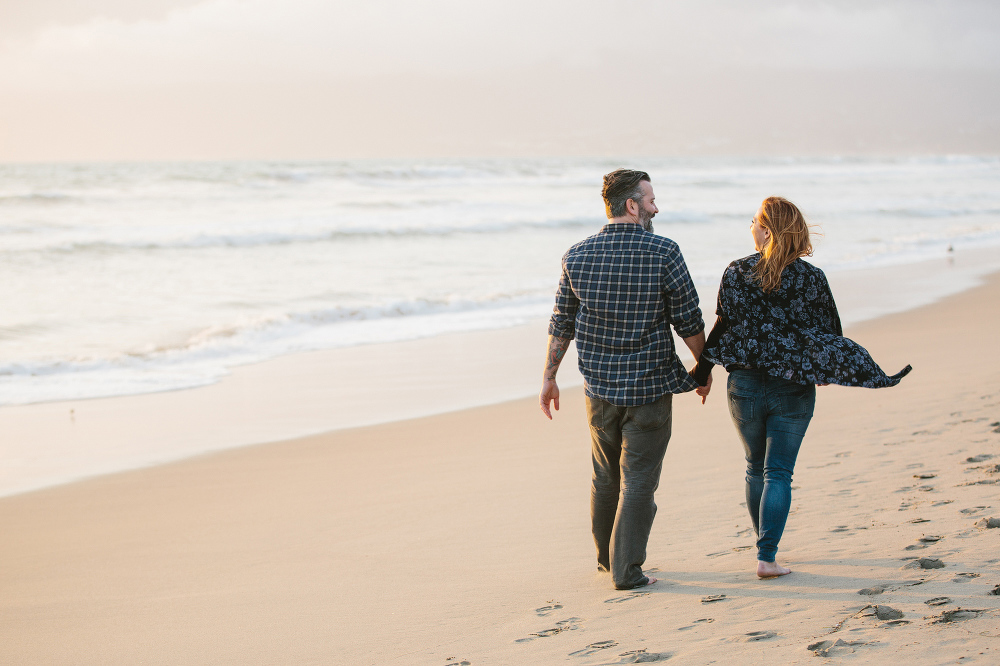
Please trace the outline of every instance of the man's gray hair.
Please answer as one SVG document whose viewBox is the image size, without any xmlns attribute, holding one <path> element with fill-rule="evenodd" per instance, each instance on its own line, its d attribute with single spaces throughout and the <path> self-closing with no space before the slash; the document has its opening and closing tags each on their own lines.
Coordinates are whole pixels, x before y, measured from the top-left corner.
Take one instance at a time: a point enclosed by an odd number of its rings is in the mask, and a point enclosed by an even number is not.
<svg viewBox="0 0 1000 666">
<path fill-rule="evenodd" d="M 631 199 L 641 206 L 642 193 L 641 186 L 642 181 L 652 182 L 647 172 L 627 169 L 618 169 L 604 176 L 602 194 L 605 204 L 608 219 L 623 216 L 627 213 L 626 202 Z"/>
</svg>

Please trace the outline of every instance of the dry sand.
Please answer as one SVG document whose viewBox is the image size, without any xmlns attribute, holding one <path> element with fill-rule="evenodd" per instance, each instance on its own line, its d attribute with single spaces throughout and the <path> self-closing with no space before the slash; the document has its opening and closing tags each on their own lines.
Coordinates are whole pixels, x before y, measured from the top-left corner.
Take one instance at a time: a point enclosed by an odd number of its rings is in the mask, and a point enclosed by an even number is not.
<svg viewBox="0 0 1000 666">
<path fill-rule="evenodd" d="M 849 331 L 890 373 L 911 362 L 915 369 L 898 388 L 879 390 L 820 388 L 816 413 L 798 461 L 792 512 L 778 555 L 795 573 L 777 580 L 757 581 L 748 517 L 743 506 L 742 457 L 725 405 L 724 371 L 705 407 L 689 395 L 676 397 L 674 431 L 662 479 L 647 566 L 661 582 L 639 591 L 617 592 L 596 569 L 588 519 L 589 447 L 580 388 L 564 390 L 563 409 L 550 424 L 530 399 L 419 419 L 234 450 L 0 499 L 0 662 L 22 664 L 452 664 L 765 663 L 881 662 L 902 658 L 914 664 L 1000 663 L 1000 597 L 989 594 L 1000 582 L 1000 530 L 979 526 L 1000 514 L 1000 356 L 997 352 L 1000 278 L 936 304 L 853 326 Z"/>
</svg>

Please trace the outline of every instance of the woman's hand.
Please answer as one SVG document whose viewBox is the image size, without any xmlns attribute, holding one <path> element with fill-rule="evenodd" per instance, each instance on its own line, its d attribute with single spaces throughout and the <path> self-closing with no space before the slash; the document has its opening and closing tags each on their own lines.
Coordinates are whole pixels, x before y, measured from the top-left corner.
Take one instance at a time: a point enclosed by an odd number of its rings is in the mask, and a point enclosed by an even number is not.
<svg viewBox="0 0 1000 666">
<path fill-rule="evenodd" d="M 707 397 L 710 392 L 712 384 L 712 377 L 711 373 L 707 376 L 707 381 L 705 386 L 700 386 L 694 390 L 697 395 L 701 396 L 702 400 L 702 404 L 705 404 Z"/>
</svg>

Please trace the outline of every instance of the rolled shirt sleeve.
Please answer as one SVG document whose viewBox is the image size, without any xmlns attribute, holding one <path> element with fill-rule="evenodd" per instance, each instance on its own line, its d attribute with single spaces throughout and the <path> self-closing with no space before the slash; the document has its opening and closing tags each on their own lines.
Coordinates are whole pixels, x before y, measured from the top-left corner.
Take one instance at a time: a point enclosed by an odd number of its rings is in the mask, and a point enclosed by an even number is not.
<svg viewBox="0 0 1000 666">
<path fill-rule="evenodd" d="M 667 302 L 667 312 L 669 320 L 677 334 L 682 338 L 692 337 L 705 330 L 705 324 L 699 304 L 698 295 L 682 255 L 678 250 L 675 260 L 666 267 L 664 283 L 664 290 Z"/>
<path fill-rule="evenodd" d="M 575 337 L 575 322 L 580 302 L 572 287 L 565 265 L 565 256 L 562 270 L 548 330 L 549 334 L 558 338 L 571 339 Z"/>
</svg>

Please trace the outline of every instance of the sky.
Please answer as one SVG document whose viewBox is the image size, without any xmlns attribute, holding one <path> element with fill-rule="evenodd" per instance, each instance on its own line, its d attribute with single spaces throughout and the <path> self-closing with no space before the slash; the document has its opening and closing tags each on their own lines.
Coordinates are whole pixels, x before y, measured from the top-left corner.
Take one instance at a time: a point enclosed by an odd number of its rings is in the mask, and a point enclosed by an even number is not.
<svg viewBox="0 0 1000 666">
<path fill-rule="evenodd" d="M 102 160 L 236 159 L 329 159 L 380 157 L 688 155 L 697 154 L 857 154 L 1000 153 L 1000 4 L 991 0 L 853 0 L 801 2 L 770 0 L 476 0 L 0 0 L 0 162 Z"/>
</svg>

